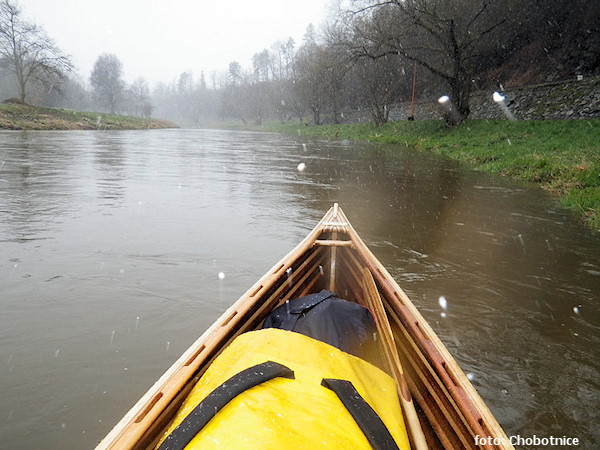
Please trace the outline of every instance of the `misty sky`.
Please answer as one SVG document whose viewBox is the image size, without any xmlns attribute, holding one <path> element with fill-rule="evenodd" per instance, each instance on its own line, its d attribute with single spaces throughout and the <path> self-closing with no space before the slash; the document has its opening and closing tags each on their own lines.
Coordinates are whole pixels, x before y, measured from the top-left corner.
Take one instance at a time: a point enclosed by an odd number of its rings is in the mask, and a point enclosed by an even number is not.
<svg viewBox="0 0 600 450">
<path fill-rule="evenodd" d="M 299 46 L 309 22 L 317 26 L 324 20 L 327 0 L 304 0 L 298 1 L 276 0 L 46 0 L 18 0 L 25 18 L 32 20 L 43 27 L 64 53 L 71 55 L 80 75 L 87 80 L 96 58 L 103 52 L 114 53 L 123 62 L 126 82 L 130 82 L 142 75 L 152 84 L 158 81 L 170 82 L 178 77 L 180 73 L 191 70 L 197 78 L 203 69 L 208 81 L 211 70 L 226 71 L 230 62 L 236 60 L 245 68 L 251 68 L 251 57 L 279 40 L 285 40 L 291 36 Z"/>
</svg>

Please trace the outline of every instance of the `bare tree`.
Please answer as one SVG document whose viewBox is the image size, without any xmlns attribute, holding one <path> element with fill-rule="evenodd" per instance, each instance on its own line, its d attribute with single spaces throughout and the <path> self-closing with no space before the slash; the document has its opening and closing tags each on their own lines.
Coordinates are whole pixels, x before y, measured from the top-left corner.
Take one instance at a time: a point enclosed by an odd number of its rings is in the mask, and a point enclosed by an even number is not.
<svg viewBox="0 0 600 450">
<path fill-rule="evenodd" d="M 326 79 L 327 75 L 328 64 L 327 60 L 328 56 L 326 49 L 322 46 L 310 41 L 304 41 L 306 42 L 299 50 L 296 56 L 294 70 L 294 81 L 293 86 L 298 97 L 305 106 L 306 109 L 312 112 L 314 125 L 321 125 L 321 115 L 326 105 L 328 99 L 328 95 Z"/>
<path fill-rule="evenodd" d="M 378 59 L 366 58 L 358 59 L 353 66 L 350 75 L 354 81 L 353 85 L 355 89 L 354 95 L 359 100 L 361 105 L 368 106 L 373 122 L 376 126 L 388 122 L 390 109 L 390 105 L 396 102 L 406 88 L 406 73 L 401 65 L 402 61 L 397 58 L 390 56 L 386 56 Z"/>
<path fill-rule="evenodd" d="M 283 80 L 289 78 L 289 75 L 294 54 L 294 48 L 295 44 L 293 39 L 290 37 L 285 42 L 279 41 L 272 45 L 269 60 L 272 75 L 274 80 Z"/>
<path fill-rule="evenodd" d="M 148 118 L 151 116 L 153 108 L 150 99 L 150 92 L 147 81 L 143 77 L 138 77 L 131 85 L 129 88 L 129 95 L 133 104 L 133 108 L 136 115 Z"/>
<path fill-rule="evenodd" d="M 180 74 L 177 83 L 177 87 L 179 94 L 185 95 L 190 93 L 193 89 L 193 76 L 191 72 L 184 72 Z"/>
<path fill-rule="evenodd" d="M 291 76 L 292 64 L 294 56 L 294 39 L 288 38 L 286 42 L 280 41 L 276 42 L 271 48 L 269 60 L 272 78 L 270 84 L 272 107 L 273 111 L 281 123 L 285 122 L 286 116 L 293 112 L 292 106 L 293 104 L 293 97 L 291 94 L 291 87 L 292 83 Z"/>
<path fill-rule="evenodd" d="M 227 74 L 227 81 L 225 86 L 222 90 L 221 101 L 221 116 L 226 117 L 235 118 L 241 120 L 246 126 L 249 106 L 248 95 L 248 87 L 245 81 L 245 77 L 242 71 L 241 65 L 236 61 L 229 63 L 229 70 Z"/>
<path fill-rule="evenodd" d="M 228 84 L 237 85 L 241 85 L 242 75 L 242 69 L 240 64 L 236 61 L 232 61 L 228 67 L 227 80 Z"/>
<path fill-rule="evenodd" d="M 506 21 L 507 10 L 502 0 L 391 0 L 387 1 L 362 1 L 353 3 L 362 5 L 353 9 L 352 13 L 357 19 L 354 24 L 351 46 L 355 53 L 377 58 L 387 55 L 401 55 L 423 66 L 446 82 L 450 89 L 450 98 L 454 104 L 458 114 L 453 115 L 449 125 L 460 123 L 468 116 L 470 111 L 469 104 L 474 66 L 474 61 L 479 55 L 482 42 Z"/>
<path fill-rule="evenodd" d="M 68 108 L 80 110 L 90 110 L 91 102 L 90 94 L 86 88 L 84 80 L 74 75 L 61 80 L 60 91 L 54 90 L 45 96 L 42 105 L 47 106 L 61 108 Z M 35 91 L 32 91 L 29 95 L 36 96 Z"/>
<path fill-rule="evenodd" d="M 262 52 L 254 54 L 252 59 L 253 65 L 254 75 L 256 82 L 264 82 L 269 80 L 269 73 L 271 65 L 271 56 L 268 50 L 264 49 Z"/>
<path fill-rule="evenodd" d="M 102 107 L 112 114 L 116 113 L 118 104 L 122 99 L 125 89 L 125 84 L 122 78 L 122 65 L 118 58 L 113 54 L 106 53 L 99 56 L 94 65 L 90 78 L 94 98 L 98 103 Z"/>
<path fill-rule="evenodd" d="M 66 73 L 72 71 L 73 67 L 69 57 L 64 55 L 41 27 L 22 19 L 22 11 L 17 5 L 9 0 L 3 0 L 0 4 L 0 65 L 3 70 L 14 75 L 18 84 L 20 99 L 25 102 L 27 91 L 31 84 L 38 83 L 42 85 L 49 91 L 53 88 L 57 88 Z"/>
</svg>

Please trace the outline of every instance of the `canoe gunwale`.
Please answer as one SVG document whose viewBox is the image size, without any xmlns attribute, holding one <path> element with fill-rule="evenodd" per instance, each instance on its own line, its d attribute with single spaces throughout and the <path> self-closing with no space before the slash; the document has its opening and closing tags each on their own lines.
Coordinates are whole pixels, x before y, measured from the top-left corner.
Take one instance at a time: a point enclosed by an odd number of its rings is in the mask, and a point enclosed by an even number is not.
<svg viewBox="0 0 600 450">
<path fill-rule="evenodd" d="M 361 270 L 365 267 L 370 271 L 383 300 L 407 374 L 407 381 L 416 405 L 424 414 L 423 418 L 435 435 L 432 441 L 433 446 L 476 448 L 474 435 L 504 438 L 505 446 L 482 445 L 478 448 L 512 448 L 502 429 L 454 359 L 411 301 L 358 235 L 336 203 L 327 213 L 315 228 L 289 253 L 276 264 L 252 286 L 209 327 L 158 380 L 98 445 L 97 449 L 120 448 L 146 448 L 156 443 L 171 417 L 208 366 L 233 339 L 242 333 L 259 327 L 269 311 L 288 300 L 325 288 L 344 286 L 345 292 L 337 292 L 340 296 L 359 302 L 363 294 Z"/>
</svg>

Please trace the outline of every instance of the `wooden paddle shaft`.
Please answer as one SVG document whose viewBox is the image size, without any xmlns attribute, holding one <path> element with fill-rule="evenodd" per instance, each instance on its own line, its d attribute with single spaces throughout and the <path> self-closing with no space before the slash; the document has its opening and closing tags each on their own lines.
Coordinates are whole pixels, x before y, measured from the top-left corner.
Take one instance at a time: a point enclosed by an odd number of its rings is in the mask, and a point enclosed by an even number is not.
<svg viewBox="0 0 600 450">
<path fill-rule="evenodd" d="M 411 396 L 405 377 L 398 352 L 387 316 L 372 275 L 368 268 L 363 268 L 363 282 L 364 298 L 367 306 L 371 311 L 374 316 L 379 338 L 380 345 L 382 346 L 385 359 L 397 384 L 399 393 L 400 401 L 405 418 L 408 431 L 413 447 L 418 450 L 424 450 L 428 448 Z"/>
</svg>

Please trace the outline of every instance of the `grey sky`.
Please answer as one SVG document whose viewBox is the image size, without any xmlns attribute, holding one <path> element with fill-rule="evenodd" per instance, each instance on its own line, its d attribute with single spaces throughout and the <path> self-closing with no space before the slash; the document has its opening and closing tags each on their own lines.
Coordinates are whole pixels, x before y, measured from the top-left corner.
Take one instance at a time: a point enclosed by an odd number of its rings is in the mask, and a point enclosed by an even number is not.
<svg viewBox="0 0 600 450">
<path fill-rule="evenodd" d="M 42 26 L 64 52 L 72 56 L 80 74 L 86 81 L 97 57 L 104 52 L 114 53 L 123 62 L 126 81 L 130 82 L 142 75 L 152 84 L 158 81 L 172 82 L 182 72 L 191 70 L 197 78 L 203 69 L 208 79 L 211 70 L 225 71 L 230 61 L 237 61 L 245 68 L 250 68 L 252 55 L 269 47 L 278 40 L 285 40 L 291 36 L 299 46 L 309 22 L 317 26 L 324 18 L 327 0 L 310 0 L 294 1 L 272 0 L 77 0 L 21 0 L 17 3 L 22 7 L 24 16 Z"/>
</svg>

